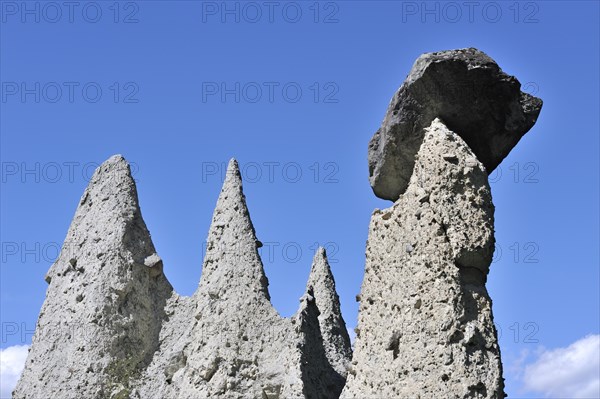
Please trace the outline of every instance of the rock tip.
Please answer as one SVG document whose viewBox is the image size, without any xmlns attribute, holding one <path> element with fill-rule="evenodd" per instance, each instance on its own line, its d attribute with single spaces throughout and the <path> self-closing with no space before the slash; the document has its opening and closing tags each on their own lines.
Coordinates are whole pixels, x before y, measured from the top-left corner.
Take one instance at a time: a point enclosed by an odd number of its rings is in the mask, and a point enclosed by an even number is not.
<svg viewBox="0 0 600 399">
<path fill-rule="evenodd" d="M 330 266 L 327 257 L 327 253 L 325 247 L 319 246 L 316 251 L 314 255 L 311 267 L 307 284 L 307 288 L 316 285 L 318 280 L 327 280 L 333 278 Z"/>
<path fill-rule="evenodd" d="M 236 158 L 235 157 L 231 157 L 228 163 L 228 168 L 238 168 L 238 162 Z"/>
<path fill-rule="evenodd" d="M 241 173 L 240 173 L 238 161 L 237 162 L 236 158 L 232 157 L 229 161 L 226 173 L 226 180 L 232 177 L 234 177 L 240 180 L 241 180 Z"/>
<path fill-rule="evenodd" d="M 322 246 L 318 246 L 318 248 L 316 249 L 314 257 L 315 259 L 324 258 L 326 259 L 327 257 L 326 249 Z"/>
<path fill-rule="evenodd" d="M 120 154 L 115 154 L 111 156 L 105 161 L 104 160 L 103 164 L 123 163 L 128 164 L 128 162 L 123 155 L 119 153 Z"/>
</svg>

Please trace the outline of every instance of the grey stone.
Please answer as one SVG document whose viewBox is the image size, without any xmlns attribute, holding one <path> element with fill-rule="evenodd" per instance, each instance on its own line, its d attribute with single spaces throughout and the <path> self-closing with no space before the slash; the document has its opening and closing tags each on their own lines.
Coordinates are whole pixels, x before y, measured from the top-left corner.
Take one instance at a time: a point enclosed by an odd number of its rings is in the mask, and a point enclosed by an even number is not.
<svg viewBox="0 0 600 399">
<path fill-rule="evenodd" d="M 199 287 L 191 298 L 175 293 L 163 273 L 163 262 L 155 250 L 141 215 L 135 186 L 127 163 L 121 156 L 114 156 L 99 167 L 83 195 L 59 258 L 47 274 L 48 289 L 24 372 L 14 393 L 15 399 L 60 398 L 136 399 L 155 398 L 305 398 L 326 399 L 338 397 L 345 383 L 345 366 L 351 356 L 350 344 L 331 272 L 323 249 L 318 250 L 298 313 L 290 318 L 282 318 L 271 305 L 267 281 L 257 249 L 260 245 L 247 208 L 237 161 L 232 159 L 213 215 Z"/>
<path fill-rule="evenodd" d="M 342 398 L 504 398 L 500 352 L 492 316 L 491 301 L 484 286 L 494 246 L 493 207 L 485 166 L 479 162 L 473 165 L 473 152 L 461 137 L 448 129 L 438 118 L 425 130 L 422 144 L 415 158 L 414 170 L 407 189 L 390 208 L 373 212 L 367 245 L 365 274 L 360 294 L 359 319 L 352 363 Z M 419 201 L 423 191 L 430 193 L 429 202 Z M 449 163 L 444 155 L 453 154 L 457 162 Z M 414 249 L 406 252 L 407 244 Z"/>
<path fill-rule="evenodd" d="M 149 268 L 149 271 L 152 276 L 157 276 L 161 274 L 162 274 L 163 265 L 162 260 L 156 253 L 154 253 L 144 259 L 144 265 Z"/>
<path fill-rule="evenodd" d="M 132 382 L 147 366 L 158 348 L 161 326 L 166 317 L 164 310 L 165 304 L 173 290 L 162 273 L 150 273 L 143 260 L 156 253 L 140 211 L 135 184 L 126 161 L 120 156 L 113 156 L 97 169 L 83 195 L 58 258 L 45 277 L 49 284 L 45 301 L 42 307 L 24 370 L 13 394 L 14 399 L 51 398 L 111 398 L 115 393 L 128 394 Z"/>
<path fill-rule="evenodd" d="M 347 368 L 352 356 L 351 343 L 341 311 L 339 298 L 335 286 L 335 281 L 328 262 L 325 248 L 319 247 L 315 255 L 307 285 L 307 292 L 311 292 L 314 297 L 319 314 L 318 319 L 323 340 L 324 349 L 329 363 L 335 371 L 345 381 L 347 373 Z M 343 386 L 343 382 L 340 387 L 340 391 Z"/>
<path fill-rule="evenodd" d="M 163 344 L 137 386 L 135 394 L 142 398 L 158 395 L 162 397 L 187 397 L 210 398 L 216 397 L 295 398 L 330 398 L 339 396 L 345 382 L 345 373 L 339 372 L 344 360 L 349 361 L 351 355 L 349 341 L 338 349 L 339 342 L 343 340 L 334 328 L 346 329 L 341 316 L 333 279 L 323 250 L 318 251 L 298 314 L 289 319 L 282 318 L 271 305 L 267 279 L 257 250 L 260 246 L 246 205 L 238 163 L 232 160 L 229 165 L 225 181 L 216 206 L 208 236 L 201 281 L 197 291 L 191 298 L 178 297 L 173 306 L 174 316 L 164 325 L 161 337 Z M 166 370 L 168 378 L 156 379 L 159 370 Z"/>
<path fill-rule="evenodd" d="M 267 278 L 257 249 L 261 247 L 247 208 L 237 161 L 231 160 L 211 221 L 199 287 L 191 297 L 179 296 L 163 275 L 163 261 L 157 253 L 141 215 L 135 184 L 125 159 L 115 155 L 98 168 L 80 200 L 61 253 L 45 277 L 49 285 L 23 373 L 13 395 L 14 399 L 61 398 L 136 399 L 155 398 L 259 398 L 263 399 L 408 398 L 504 398 L 502 368 L 490 300 L 485 286 L 494 248 L 494 210 L 487 176 L 534 123 L 542 101 L 520 92 L 518 80 L 503 73 L 489 57 L 473 48 L 421 56 L 390 106 L 382 127 L 370 142 L 369 161 L 373 189 L 380 197 L 396 200 L 390 208 L 373 212 L 367 241 L 365 274 L 360 294 L 355 297 L 361 304 L 353 354 L 325 249 L 317 249 L 298 312 L 288 319 L 280 316 L 271 304 Z"/>
<path fill-rule="evenodd" d="M 434 118 L 440 118 L 449 128 L 463 139 L 486 169 L 488 174 L 494 170 L 521 138 L 535 123 L 542 107 L 542 100 L 520 91 L 519 80 L 503 72 L 493 59 L 477 49 L 469 48 L 424 54 L 417 59 L 405 81 L 392 99 L 381 126 L 370 141 L 368 154 L 370 182 L 374 192 L 380 198 L 395 201 L 407 188 L 415 162 L 414 158 L 423 140 L 424 128 L 430 125 Z M 446 159 L 450 162 L 456 162 L 449 152 Z"/>
<path fill-rule="evenodd" d="M 200 398 L 249 396 L 261 397 L 264 391 L 273 393 L 275 386 L 282 395 L 301 397 L 304 387 L 300 367 L 301 351 L 298 347 L 301 340 L 290 320 L 280 317 L 270 303 L 267 280 L 257 249 L 257 239 L 246 204 L 237 163 L 231 160 L 214 213 L 206 244 L 206 250 L 199 287 L 191 298 L 180 298 L 175 308 L 175 315 L 165 324 L 161 338 L 164 344 L 138 385 L 136 393 L 141 398 L 157 395 L 161 397 L 196 397 Z M 186 363 L 167 379 L 156 379 L 157 372 L 171 366 L 169 359 L 177 358 L 179 352 Z"/>
</svg>

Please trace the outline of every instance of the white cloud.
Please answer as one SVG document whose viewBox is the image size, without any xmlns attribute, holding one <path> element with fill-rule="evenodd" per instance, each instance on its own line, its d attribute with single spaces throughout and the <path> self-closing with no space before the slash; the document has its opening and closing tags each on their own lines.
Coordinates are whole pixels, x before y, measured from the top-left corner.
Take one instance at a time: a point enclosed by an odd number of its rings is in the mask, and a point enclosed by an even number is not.
<svg viewBox="0 0 600 399">
<path fill-rule="evenodd" d="M 29 345 L 17 345 L 15 346 L 11 346 L 4 349 L 0 349 L 0 398 L 11 398 L 13 389 L 14 389 L 23 369 L 28 352 Z"/>
<path fill-rule="evenodd" d="M 600 398 L 600 335 L 589 335 L 564 348 L 560 348 L 542 351 L 534 362 L 525 366 L 522 377 L 524 390 L 537 392 L 548 398 Z"/>
</svg>

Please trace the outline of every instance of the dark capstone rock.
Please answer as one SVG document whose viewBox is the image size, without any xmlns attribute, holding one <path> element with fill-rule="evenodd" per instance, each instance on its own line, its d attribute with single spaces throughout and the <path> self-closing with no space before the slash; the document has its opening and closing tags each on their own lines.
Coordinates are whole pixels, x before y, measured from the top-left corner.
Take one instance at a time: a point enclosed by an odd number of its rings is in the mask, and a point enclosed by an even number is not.
<svg viewBox="0 0 600 399">
<path fill-rule="evenodd" d="M 425 128 L 438 116 L 449 128 L 463 138 L 483 164 L 489 174 L 498 166 L 520 139 L 535 123 L 542 107 L 542 100 L 520 91 L 521 85 L 517 79 L 504 73 L 492 58 L 474 48 L 423 54 L 417 59 L 405 81 L 392 99 L 382 124 L 369 143 L 369 168 L 370 182 L 374 192 L 378 197 L 395 201 L 406 189 L 413 170 L 416 155 L 422 142 Z"/>
</svg>

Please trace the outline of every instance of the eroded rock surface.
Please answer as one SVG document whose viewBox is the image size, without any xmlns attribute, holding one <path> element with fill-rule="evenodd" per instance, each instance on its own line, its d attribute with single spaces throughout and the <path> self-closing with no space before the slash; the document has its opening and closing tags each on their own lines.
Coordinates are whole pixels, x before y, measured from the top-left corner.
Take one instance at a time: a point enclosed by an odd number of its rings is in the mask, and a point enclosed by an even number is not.
<svg viewBox="0 0 600 399">
<path fill-rule="evenodd" d="M 259 245 L 247 208 L 237 161 L 232 160 L 215 209 L 208 237 L 201 281 L 193 297 L 183 297 L 174 292 L 162 272 L 162 261 L 155 251 L 141 216 L 135 186 L 126 162 L 121 156 L 114 156 L 99 167 L 82 198 L 59 258 L 48 273 L 49 288 L 23 375 L 14 394 L 14 398 L 96 398 L 100 399 L 153 398 L 258 398 L 262 399 L 305 398 L 326 399 L 338 397 L 345 383 L 344 364 L 350 361 L 350 346 L 331 272 L 323 248 L 318 251 L 298 313 L 290 318 L 282 318 L 271 305 L 267 281 L 257 249 Z"/>
<path fill-rule="evenodd" d="M 420 148 L 425 128 L 436 118 L 441 118 L 448 127 L 463 139 L 486 168 L 488 174 L 494 170 L 523 136 L 535 123 L 542 107 L 542 100 L 520 91 L 519 80 L 503 72 L 493 59 L 477 49 L 470 48 L 423 54 L 417 59 L 405 81 L 392 99 L 381 126 L 371 139 L 368 153 L 370 182 L 374 192 L 378 197 L 395 201 L 406 189 L 411 178 L 415 155 Z"/>
<path fill-rule="evenodd" d="M 14 399 L 61 398 L 127 398 L 133 382 L 149 364 L 159 345 L 159 336 L 162 324 L 165 320 L 165 303 L 172 293 L 172 289 L 162 272 L 162 262 L 157 255 L 140 211 L 135 184 L 126 161 L 120 156 L 114 156 L 102 164 L 95 172 L 81 199 L 57 261 L 52 265 L 46 277 L 49 285 L 23 373 L 13 395 Z"/>
<path fill-rule="evenodd" d="M 354 354 L 343 398 L 503 398 L 502 368 L 496 333 L 492 317 L 491 301 L 484 286 L 494 247 L 493 207 L 486 169 L 462 138 L 436 119 L 424 133 L 423 142 L 415 158 L 414 170 L 407 189 L 391 208 L 374 211 L 370 226 L 365 274 L 360 296 L 360 308 Z"/>
<path fill-rule="evenodd" d="M 268 282 L 257 250 L 260 245 L 250 218 L 242 188 L 242 182 L 237 163 L 232 160 L 215 210 L 207 241 L 207 249 L 199 288 L 191 298 L 174 299 L 173 316 L 163 329 L 161 350 L 138 385 L 139 396 L 143 398 L 156 393 L 163 397 L 188 397 L 211 398 L 215 397 L 296 398 L 330 398 L 333 393 L 341 391 L 344 381 L 327 362 L 318 319 L 319 312 L 312 291 L 303 298 L 301 311 L 291 319 L 282 318 L 271 305 L 268 290 Z M 328 283 L 319 281 L 321 276 L 315 276 L 314 285 L 320 287 Z"/>
<path fill-rule="evenodd" d="M 492 59 L 474 48 L 422 55 L 391 103 L 382 125 L 369 144 L 369 166 L 373 190 L 378 196 L 396 201 L 392 207 L 374 212 L 370 223 L 365 274 L 359 299 L 360 305 L 354 355 L 340 309 L 340 303 L 324 249 L 317 250 L 298 312 L 290 318 L 282 318 L 270 304 L 268 284 L 257 249 L 260 245 L 246 205 L 238 164 L 232 159 L 212 218 L 200 285 L 192 297 L 181 296 L 172 290 L 141 216 L 135 185 L 125 160 L 117 155 L 99 166 L 81 200 L 59 257 L 46 276 L 49 286 L 24 371 L 13 396 L 17 399 L 58 398 L 62 399 L 231 398 L 290 399 L 382 398 L 504 398 L 502 368 L 490 300 L 485 285 L 494 247 L 493 206 L 487 176 L 536 121 L 542 101 L 520 91 L 519 81 L 503 73 Z"/>
<path fill-rule="evenodd" d="M 323 336 L 324 349 L 328 360 L 338 374 L 345 378 L 347 373 L 347 368 L 352 355 L 351 344 L 346 325 L 341 312 L 339 298 L 335 287 L 335 283 L 327 258 L 326 252 L 324 248 L 319 248 L 314 257 L 310 275 L 307 285 L 307 291 L 312 290 L 318 309 L 320 313 L 318 317 L 321 332 Z"/>
</svg>

